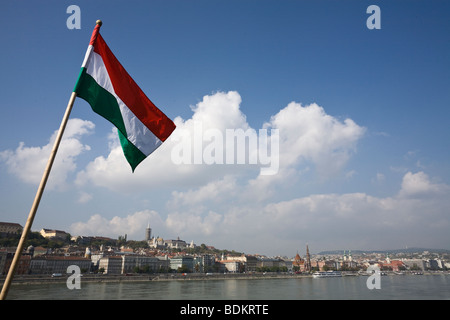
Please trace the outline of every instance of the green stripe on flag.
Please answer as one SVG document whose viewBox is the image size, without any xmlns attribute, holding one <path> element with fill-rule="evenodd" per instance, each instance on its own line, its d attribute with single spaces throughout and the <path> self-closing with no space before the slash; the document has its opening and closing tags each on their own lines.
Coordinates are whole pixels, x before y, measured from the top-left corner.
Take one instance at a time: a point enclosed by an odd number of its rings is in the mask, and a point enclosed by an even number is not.
<svg viewBox="0 0 450 320">
<path fill-rule="evenodd" d="M 133 173 L 139 163 L 145 159 L 146 155 L 143 153 L 132 143 L 119 131 L 118 130 L 119 139 L 125 156 L 132 169 Z"/>
<path fill-rule="evenodd" d="M 86 69 L 82 68 L 76 84 L 74 90 L 77 94 L 77 96 L 87 101 L 90 105 L 93 111 L 111 122 L 118 129 L 119 139 L 125 156 L 131 167 L 133 172 L 139 163 L 145 159 L 146 155 L 141 151 L 132 143 L 126 138 L 127 133 L 117 100 L 112 94 L 98 84 L 93 77 L 86 73 Z"/>
<path fill-rule="evenodd" d="M 127 132 L 123 120 L 117 100 L 113 95 L 98 84 L 93 77 L 86 73 L 86 69 L 83 67 L 75 87 L 77 96 L 87 101 L 90 105 L 93 111 L 110 121 L 123 135 L 127 136 Z"/>
</svg>

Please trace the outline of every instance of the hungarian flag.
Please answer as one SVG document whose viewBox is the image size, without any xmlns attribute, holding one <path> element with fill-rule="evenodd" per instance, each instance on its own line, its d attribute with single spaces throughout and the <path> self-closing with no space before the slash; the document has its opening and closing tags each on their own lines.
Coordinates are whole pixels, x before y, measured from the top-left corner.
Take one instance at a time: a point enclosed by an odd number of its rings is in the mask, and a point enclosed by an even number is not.
<svg viewBox="0 0 450 320">
<path fill-rule="evenodd" d="M 74 91 L 79 97 L 87 101 L 95 112 L 107 119 L 117 128 L 120 141 L 124 154 L 131 167 L 133 172 L 139 163 L 155 150 L 168 138 L 175 128 L 175 124 L 160 110 L 155 106 L 134 81 L 112 53 L 99 32 L 101 24 L 97 24 L 93 32 Z"/>
</svg>

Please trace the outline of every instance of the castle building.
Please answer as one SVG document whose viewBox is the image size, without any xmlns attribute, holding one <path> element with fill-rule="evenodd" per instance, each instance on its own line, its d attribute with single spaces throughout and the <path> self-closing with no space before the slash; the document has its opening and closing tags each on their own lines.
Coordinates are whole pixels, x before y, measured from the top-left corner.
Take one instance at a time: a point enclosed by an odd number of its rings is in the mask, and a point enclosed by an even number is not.
<svg viewBox="0 0 450 320">
<path fill-rule="evenodd" d="M 149 224 L 148 225 L 145 232 L 145 240 L 148 244 L 150 248 L 161 249 L 166 249 L 164 248 L 173 249 L 195 248 L 195 243 L 194 245 L 193 239 L 190 244 L 185 241 L 180 239 L 178 236 L 176 240 L 174 239 L 164 240 L 163 238 L 159 237 L 153 237 L 151 236 L 152 230 Z"/>
</svg>

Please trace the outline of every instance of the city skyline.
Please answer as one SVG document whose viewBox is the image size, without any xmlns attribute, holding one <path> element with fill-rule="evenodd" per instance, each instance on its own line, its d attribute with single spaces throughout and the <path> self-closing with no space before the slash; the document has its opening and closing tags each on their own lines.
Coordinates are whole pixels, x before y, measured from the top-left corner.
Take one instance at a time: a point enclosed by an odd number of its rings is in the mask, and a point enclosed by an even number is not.
<svg viewBox="0 0 450 320">
<path fill-rule="evenodd" d="M 0 158 L 0 221 L 12 221 L 24 225 L 58 127 L 77 77 L 96 19 L 103 20 L 102 35 L 118 59 L 145 93 L 177 126 L 173 139 L 169 139 L 132 173 L 125 160 L 112 125 L 94 113 L 86 102 L 77 98 L 32 229 L 53 228 L 80 235 L 99 234 L 113 238 L 126 233 L 130 239 L 140 239 L 149 220 L 154 234 L 263 254 L 289 255 L 300 244 L 308 242 L 315 252 L 342 248 L 391 249 L 410 247 L 446 248 L 450 242 L 450 172 L 448 138 L 450 131 L 448 124 L 450 45 L 447 41 L 450 25 L 446 15 L 450 4 L 444 1 L 406 3 L 397 1 L 319 1 L 196 1 L 134 2 L 129 4 L 83 1 L 74 4 L 80 8 L 80 29 L 68 29 L 68 3 L 29 3 L 25 7 L 15 2 L 5 3 L 0 14 L 0 35 L 7 45 L 0 53 L 0 63 L 5 76 L 0 79 L 2 90 Z M 278 131 L 278 167 L 274 175 L 262 175 L 263 162 L 259 156 L 257 163 L 204 163 L 227 155 L 225 142 L 213 138 L 226 136 L 227 130 Z M 380 29 L 368 29 L 368 7 L 375 4 L 380 8 Z M 202 162 L 180 163 L 180 154 L 192 149 L 192 161 L 200 153 Z M 245 155 L 249 157 L 256 151 L 249 146 Z M 199 122 L 204 134 L 196 135 Z"/>
<path fill-rule="evenodd" d="M 93 235 L 70 235 L 73 242 L 78 242 L 73 238 L 82 238 L 82 242 L 87 247 L 91 246 L 85 243 L 87 238 L 110 239 L 114 240 L 123 239 L 126 241 L 147 242 L 150 249 L 165 250 L 178 249 L 182 252 L 186 249 L 191 249 L 205 245 L 208 247 L 216 249 L 220 251 L 226 251 L 240 253 L 247 255 L 255 255 L 277 257 L 288 257 L 292 258 L 296 255 L 292 252 L 289 254 L 277 254 L 267 255 L 261 252 L 244 252 L 236 248 L 230 248 L 226 247 L 220 248 L 215 247 L 213 243 L 196 243 L 194 239 L 188 241 L 179 237 L 162 237 L 158 235 L 152 235 L 152 230 L 149 223 L 145 229 L 145 234 L 143 239 L 128 239 L 127 234 L 121 235 L 115 238 L 105 237 L 99 234 Z M 314 255 L 340 255 L 345 256 L 354 254 L 358 255 L 368 253 L 388 254 L 391 253 L 418 253 L 422 252 L 439 253 L 450 253 L 450 248 L 436 248 L 410 247 L 390 249 L 385 249 L 381 248 L 370 250 L 366 250 L 363 248 L 343 248 L 331 250 L 324 250 L 318 251 L 309 249 L 309 243 L 305 242 L 303 250 L 301 244 L 298 245 L 295 254 L 306 257 L 309 251 Z M 45 237 L 52 235 L 58 238 L 64 238 L 65 230 L 60 230 L 45 228 L 39 231 L 33 230 L 31 231 L 39 233 Z M 170 242 L 174 241 L 185 244 L 181 247 L 170 245 L 163 245 L 168 241 Z M 159 239 L 163 240 L 160 246 L 152 246 L 154 239 Z M 6 222 L 7 225 L 14 225 L 12 228 L 23 227 L 18 223 L 10 222 Z M 1 220 L 0 225 L 6 224 Z"/>
</svg>

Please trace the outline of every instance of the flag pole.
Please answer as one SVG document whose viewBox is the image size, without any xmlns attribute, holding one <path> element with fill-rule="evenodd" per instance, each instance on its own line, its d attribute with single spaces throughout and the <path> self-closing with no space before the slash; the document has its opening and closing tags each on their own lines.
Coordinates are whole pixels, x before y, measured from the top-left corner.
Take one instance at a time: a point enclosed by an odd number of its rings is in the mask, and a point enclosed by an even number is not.
<svg viewBox="0 0 450 320">
<path fill-rule="evenodd" d="M 57 152 L 65 129 L 76 97 L 75 88 L 71 95 L 64 115 L 57 135 L 48 161 L 39 186 L 27 220 L 14 256 L 0 294 L 0 300 L 5 300 L 11 284 L 11 282 L 13 277 L 22 253 L 25 242 L 29 233 L 42 196 L 46 184 Z M 94 34 L 97 34 L 99 28 L 102 24 L 102 20 L 97 20 Z"/>
<path fill-rule="evenodd" d="M 73 106 L 76 96 L 76 92 L 72 92 L 62 121 L 52 150 L 39 186 L 27 220 L 14 256 L 6 278 L 1 291 L 0 300 L 4 300 L 6 297 L 13 277 L 23 250 L 24 245 L 31 228 L 39 204 L 47 181 L 59 146 Z"/>
</svg>

